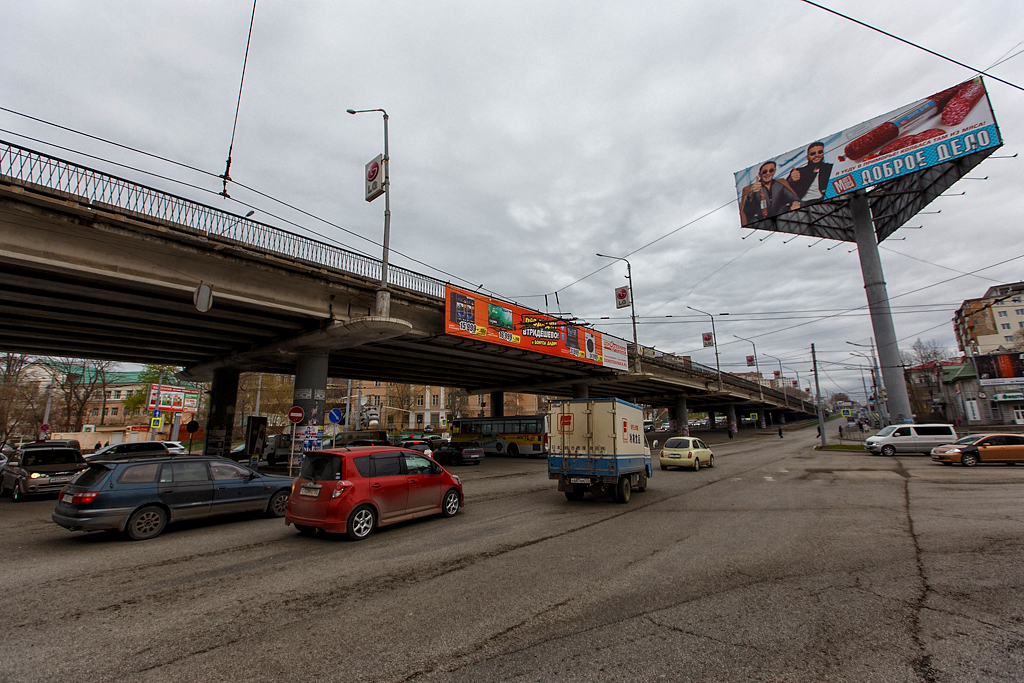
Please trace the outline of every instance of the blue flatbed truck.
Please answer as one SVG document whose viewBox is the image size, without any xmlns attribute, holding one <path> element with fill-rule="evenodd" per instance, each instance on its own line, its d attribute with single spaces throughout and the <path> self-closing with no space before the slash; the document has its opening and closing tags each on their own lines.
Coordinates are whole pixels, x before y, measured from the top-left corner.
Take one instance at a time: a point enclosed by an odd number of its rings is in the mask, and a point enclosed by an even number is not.
<svg viewBox="0 0 1024 683">
<path fill-rule="evenodd" d="M 646 490 L 649 478 L 653 475 L 651 456 L 643 433 L 643 411 L 641 407 L 615 398 L 602 399 L 572 399 L 552 401 L 549 405 L 549 422 L 550 428 L 548 466 L 549 479 L 558 480 L 558 489 L 571 501 L 582 500 L 586 493 L 597 495 L 611 492 L 617 502 L 628 503 L 634 486 L 640 493 Z"/>
</svg>

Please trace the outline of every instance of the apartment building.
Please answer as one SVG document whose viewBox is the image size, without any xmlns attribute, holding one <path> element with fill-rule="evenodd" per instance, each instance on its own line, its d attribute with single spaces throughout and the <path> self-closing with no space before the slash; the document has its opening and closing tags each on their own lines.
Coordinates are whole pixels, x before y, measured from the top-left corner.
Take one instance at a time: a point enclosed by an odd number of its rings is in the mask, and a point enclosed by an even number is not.
<svg viewBox="0 0 1024 683">
<path fill-rule="evenodd" d="M 953 322 L 959 348 L 965 355 L 971 356 L 1009 350 L 1024 342 L 1024 282 L 992 286 L 981 298 L 965 300 L 954 315 Z"/>
</svg>

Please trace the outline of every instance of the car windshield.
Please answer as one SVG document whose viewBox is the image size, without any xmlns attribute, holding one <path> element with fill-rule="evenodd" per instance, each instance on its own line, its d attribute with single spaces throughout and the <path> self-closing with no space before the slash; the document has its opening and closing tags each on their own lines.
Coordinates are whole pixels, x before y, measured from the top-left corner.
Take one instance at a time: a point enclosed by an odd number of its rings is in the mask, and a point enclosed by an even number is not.
<svg viewBox="0 0 1024 683">
<path fill-rule="evenodd" d="M 666 441 L 665 448 L 689 448 L 689 439 L 683 438 L 671 438 Z"/>
<path fill-rule="evenodd" d="M 78 451 L 73 449 L 56 449 L 48 450 L 39 449 L 26 452 L 22 460 L 22 467 L 73 464 L 82 463 L 86 462 Z"/>
<path fill-rule="evenodd" d="M 896 426 L 888 426 L 879 431 L 875 436 L 883 437 L 891 435 L 897 428 Z"/>
<path fill-rule="evenodd" d="M 972 444 L 984 437 L 977 435 L 968 435 L 961 438 L 951 443 L 955 444 L 962 445 Z"/>
<path fill-rule="evenodd" d="M 340 478 L 342 459 L 336 455 L 320 454 L 308 454 L 303 458 L 299 477 L 314 481 L 319 480 L 332 480 Z"/>
</svg>

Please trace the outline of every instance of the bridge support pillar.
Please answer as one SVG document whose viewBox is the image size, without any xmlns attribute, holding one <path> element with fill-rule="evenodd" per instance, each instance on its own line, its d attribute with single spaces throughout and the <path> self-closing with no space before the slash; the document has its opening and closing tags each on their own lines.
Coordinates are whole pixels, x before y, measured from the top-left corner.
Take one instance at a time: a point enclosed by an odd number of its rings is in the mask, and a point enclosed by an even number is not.
<svg viewBox="0 0 1024 683">
<path fill-rule="evenodd" d="M 714 430 L 716 426 L 716 413 L 714 409 L 709 408 L 707 411 L 708 417 L 708 427 L 710 430 Z"/>
<path fill-rule="evenodd" d="M 728 430 L 732 434 L 736 434 L 738 431 L 738 424 L 735 404 L 730 403 L 727 407 Z"/>
<path fill-rule="evenodd" d="M 674 416 L 678 426 L 677 428 L 680 435 L 689 436 L 687 399 L 686 396 L 678 396 L 676 400 L 674 412 Z"/>
<path fill-rule="evenodd" d="M 490 392 L 491 412 L 491 417 L 504 417 L 504 400 L 503 391 Z"/>
<path fill-rule="evenodd" d="M 296 454 L 300 453 L 301 438 L 297 431 L 306 425 L 322 427 L 324 423 L 324 410 L 326 399 L 326 390 L 328 374 L 328 363 L 329 357 L 327 353 L 299 356 L 296 362 L 295 378 L 293 400 L 295 405 L 301 407 L 305 413 L 304 419 L 297 425 L 296 441 L 300 441 L 295 446 Z"/>
<path fill-rule="evenodd" d="M 589 386 L 585 383 L 575 383 L 572 385 L 573 399 L 585 399 L 589 398 Z"/>
<path fill-rule="evenodd" d="M 225 456 L 230 452 L 239 377 L 239 370 L 227 368 L 214 369 L 211 387 L 209 409 L 205 429 L 204 455 L 219 457 Z"/>
<path fill-rule="evenodd" d="M 785 425 L 786 423 L 785 415 L 785 411 L 779 411 L 778 414 L 778 418 L 777 423 L 780 425 Z"/>
</svg>

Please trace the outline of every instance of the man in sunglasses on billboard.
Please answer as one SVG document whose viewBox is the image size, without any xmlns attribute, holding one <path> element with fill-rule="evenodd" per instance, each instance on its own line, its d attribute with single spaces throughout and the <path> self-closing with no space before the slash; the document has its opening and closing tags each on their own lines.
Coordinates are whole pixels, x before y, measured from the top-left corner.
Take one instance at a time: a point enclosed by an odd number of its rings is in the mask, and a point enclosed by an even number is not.
<svg viewBox="0 0 1024 683">
<path fill-rule="evenodd" d="M 800 208 L 800 203 L 796 194 L 785 180 L 774 178 L 777 167 L 775 161 L 767 161 L 760 166 L 757 180 L 747 188 L 743 205 L 744 225 L 759 221 L 765 218 Z"/>
<path fill-rule="evenodd" d="M 832 170 L 832 164 L 824 163 L 824 144 L 819 141 L 811 144 L 807 149 L 807 164 L 793 169 L 787 179 L 791 187 L 803 206 L 819 202 L 824 198 Z"/>
</svg>

